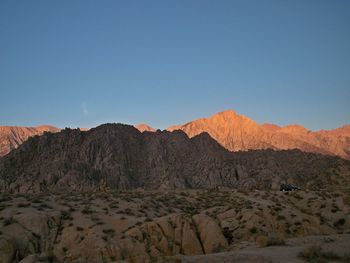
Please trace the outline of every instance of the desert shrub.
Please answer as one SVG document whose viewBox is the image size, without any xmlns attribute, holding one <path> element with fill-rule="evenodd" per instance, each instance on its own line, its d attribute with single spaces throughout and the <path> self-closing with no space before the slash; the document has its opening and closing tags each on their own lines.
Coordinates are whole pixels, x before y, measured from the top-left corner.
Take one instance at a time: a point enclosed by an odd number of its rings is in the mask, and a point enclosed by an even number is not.
<svg viewBox="0 0 350 263">
<path fill-rule="evenodd" d="M 259 235 L 261 236 L 257 236 L 256 239 L 257 244 L 261 247 L 266 247 L 267 245 L 267 243 L 268 237 L 264 235 Z"/>
<path fill-rule="evenodd" d="M 280 207 L 274 207 L 274 210 L 277 212 L 279 212 L 283 209 Z"/>
<path fill-rule="evenodd" d="M 17 206 L 18 207 L 20 208 L 25 207 L 29 207 L 30 205 L 30 203 L 28 202 L 20 202 L 22 203 L 18 203 Z"/>
<path fill-rule="evenodd" d="M 53 251 L 51 250 L 50 250 L 46 252 L 46 257 L 42 258 L 44 259 L 45 262 L 45 260 L 49 262 L 56 262 L 56 257 Z M 41 261 L 40 258 L 39 256 L 39 261 Z"/>
<path fill-rule="evenodd" d="M 103 229 L 103 233 L 112 235 L 116 232 L 115 231 L 114 229 Z"/>
<path fill-rule="evenodd" d="M 76 229 L 78 231 L 83 231 L 85 229 L 83 227 L 77 226 Z"/>
<path fill-rule="evenodd" d="M 267 246 L 282 246 L 286 245 L 285 240 L 282 238 L 274 236 L 270 236 L 267 241 Z"/>
<path fill-rule="evenodd" d="M 3 225 L 6 226 L 13 224 L 15 221 L 13 218 L 14 217 L 8 217 L 10 218 L 5 218 L 3 222 Z"/>
<path fill-rule="evenodd" d="M 277 220 L 284 220 L 285 218 L 286 217 L 282 215 L 278 215 L 277 218 Z"/>
<path fill-rule="evenodd" d="M 228 241 L 228 245 L 229 244 L 233 243 L 233 238 L 234 240 L 232 233 L 232 232 L 228 227 L 224 227 L 223 230 L 223 234 L 227 241 Z"/>
<path fill-rule="evenodd" d="M 126 249 L 122 249 L 121 252 L 121 256 L 123 260 L 127 259 L 129 255 L 128 251 Z"/>
<path fill-rule="evenodd" d="M 40 204 L 39 208 L 43 209 L 47 208 L 48 209 L 52 209 L 53 207 L 45 203 L 41 203 L 43 204 Z"/>
<path fill-rule="evenodd" d="M 350 205 L 350 195 L 346 196 L 344 196 L 343 199 L 344 204 L 349 205 Z"/>
<path fill-rule="evenodd" d="M 126 208 L 124 211 L 125 214 L 133 216 L 134 215 L 135 215 L 133 211 L 129 208 Z"/>
<path fill-rule="evenodd" d="M 257 233 L 257 228 L 255 227 L 253 227 L 248 230 L 253 234 Z"/>
<path fill-rule="evenodd" d="M 345 220 L 346 219 L 342 218 L 338 220 L 333 224 L 334 226 L 334 227 L 338 228 L 344 225 L 345 224 Z"/>
<path fill-rule="evenodd" d="M 282 246 L 286 245 L 285 241 L 283 238 L 275 237 L 277 236 L 273 236 L 259 235 L 261 236 L 257 236 L 256 239 L 257 244 L 261 247 L 276 246 Z"/>
<path fill-rule="evenodd" d="M 342 258 L 333 252 L 324 252 L 321 247 L 317 246 L 306 247 L 303 251 L 300 252 L 299 257 L 303 258 L 305 261 L 310 262 L 325 263 L 329 261 L 330 260 L 338 260 Z"/>
<path fill-rule="evenodd" d="M 84 214 L 91 214 L 92 212 L 89 207 L 84 207 L 84 208 L 81 212 Z"/>
<path fill-rule="evenodd" d="M 1 196 L 0 194 L 0 202 L 11 201 L 12 199 L 13 198 L 9 195 L 2 194 Z"/>
<path fill-rule="evenodd" d="M 67 220 L 70 219 L 71 220 L 72 219 L 69 211 L 63 210 L 61 212 L 61 217 L 63 220 Z"/>
</svg>

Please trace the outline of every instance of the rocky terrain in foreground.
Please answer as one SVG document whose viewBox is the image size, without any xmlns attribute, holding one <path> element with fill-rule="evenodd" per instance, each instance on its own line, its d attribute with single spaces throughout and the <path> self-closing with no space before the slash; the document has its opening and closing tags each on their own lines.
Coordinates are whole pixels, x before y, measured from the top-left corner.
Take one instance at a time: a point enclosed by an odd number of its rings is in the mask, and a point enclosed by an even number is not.
<svg viewBox="0 0 350 263">
<path fill-rule="evenodd" d="M 124 190 L 141 188 L 146 189 L 191 189 L 221 187 L 227 187 L 243 189 L 279 189 L 280 184 L 286 182 L 296 184 L 303 188 L 316 189 L 337 185 L 348 185 L 350 181 L 350 162 L 341 158 L 292 150 L 281 151 L 265 150 L 232 153 L 225 149 L 206 133 L 190 138 L 182 131 L 173 131 L 141 132 L 132 126 L 120 124 L 106 124 L 87 131 L 66 129 L 56 133 L 46 133 L 41 136 L 32 137 L 0 160 L 0 189 L 4 191 L 17 192 L 35 192 L 65 188 L 81 191 L 92 189 L 119 189 Z"/>
<path fill-rule="evenodd" d="M 288 193 L 277 191 L 257 191 L 219 190 L 206 190 L 146 191 L 126 191 L 56 192 L 45 192 L 33 194 L 0 194 L 0 263 L 19 262 L 23 263 L 36 262 L 197 262 L 282 262 L 305 262 L 305 260 L 325 257 L 328 260 L 315 262 L 349 262 L 348 245 L 350 238 L 350 197 L 348 188 L 330 191 L 303 191 Z M 321 249 L 321 246 L 327 253 L 312 254 L 313 249 Z"/>
</svg>

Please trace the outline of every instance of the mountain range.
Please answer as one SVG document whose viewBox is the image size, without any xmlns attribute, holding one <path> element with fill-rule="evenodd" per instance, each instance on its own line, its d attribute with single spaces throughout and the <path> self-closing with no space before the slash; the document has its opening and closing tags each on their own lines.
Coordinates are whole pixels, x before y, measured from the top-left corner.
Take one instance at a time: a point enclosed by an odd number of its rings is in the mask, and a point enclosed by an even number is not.
<svg viewBox="0 0 350 263">
<path fill-rule="evenodd" d="M 328 131 L 324 130 L 314 132 L 307 129 L 300 125 L 290 125 L 282 127 L 272 124 L 264 124 L 260 125 L 252 120 L 231 110 L 218 113 L 208 118 L 203 118 L 186 123 L 182 125 L 170 126 L 167 130 L 171 131 L 179 129 L 184 131 L 190 137 L 197 135 L 203 132 L 207 132 L 224 147 L 231 151 L 237 151 L 255 149 L 299 149 L 303 151 L 332 155 L 336 155 L 346 159 L 350 159 L 350 125 L 346 125 L 340 128 Z"/>
<path fill-rule="evenodd" d="M 349 161 L 337 157 L 305 152 L 298 150 L 257 150 L 233 153 L 224 148 L 206 132 L 189 138 L 186 133 L 180 130 L 171 131 L 141 132 L 133 126 L 121 124 L 105 124 L 84 132 L 78 129 L 65 129 L 55 133 L 45 133 L 40 136 L 31 137 L 16 149 L 0 159 L 0 190 L 15 192 L 37 192 L 45 190 L 67 188 L 75 190 L 104 189 L 115 189 L 124 190 L 141 188 L 146 189 L 175 189 L 223 187 L 253 189 L 278 189 L 281 183 L 291 183 L 310 188 L 338 185 L 349 185 L 350 165 Z"/>
<path fill-rule="evenodd" d="M 290 125 L 282 127 L 274 124 L 259 124 L 246 116 L 237 114 L 235 111 L 227 110 L 216 114 L 208 118 L 201 118 L 184 124 L 172 126 L 166 129 L 169 131 L 182 130 L 190 137 L 195 136 L 203 132 L 207 132 L 214 139 L 227 149 L 231 151 L 242 151 L 258 149 L 273 149 L 277 150 L 294 149 L 299 149 L 303 151 L 339 156 L 346 159 L 350 159 L 350 125 L 346 125 L 342 127 L 332 130 L 311 131 L 300 125 Z M 0 157 L 6 154 L 17 147 L 31 136 L 42 134 L 44 131 L 55 132 L 61 131 L 60 129 L 52 126 L 22 127 L 0 126 Z M 140 131 L 156 132 L 156 129 L 146 124 L 140 124 L 135 126 Z"/>
</svg>

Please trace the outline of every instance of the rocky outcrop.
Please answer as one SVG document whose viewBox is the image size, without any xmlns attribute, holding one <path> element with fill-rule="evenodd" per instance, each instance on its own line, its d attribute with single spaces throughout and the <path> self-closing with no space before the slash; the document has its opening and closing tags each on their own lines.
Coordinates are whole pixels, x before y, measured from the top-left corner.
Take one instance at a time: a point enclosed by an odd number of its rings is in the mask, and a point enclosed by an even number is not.
<svg viewBox="0 0 350 263">
<path fill-rule="evenodd" d="M 150 243 L 151 245 L 150 250 L 153 251 L 154 257 L 158 254 L 168 255 L 183 254 L 188 255 L 203 254 L 203 251 L 200 240 L 196 233 L 196 228 L 192 223 L 191 219 L 182 215 L 170 215 L 170 216 L 157 219 L 155 222 L 145 223 L 144 230 L 146 234 L 145 236 L 150 238 Z"/>
<path fill-rule="evenodd" d="M 196 215 L 192 218 L 197 226 L 197 230 L 199 234 L 203 248 L 204 252 L 207 254 L 212 253 L 216 253 L 226 249 L 228 246 L 228 244 L 219 226 L 211 217 L 204 215 L 198 214 L 200 215 Z"/>
<path fill-rule="evenodd" d="M 78 130 L 66 129 L 58 133 L 46 133 L 41 136 L 32 137 L 18 148 L 0 160 L 0 189 L 15 192 L 35 192 L 51 189 L 69 188 L 75 190 L 102 189 L 134 189 L 138 188 L 155 189 L 211 188 L 221 186 L 237 188 L 279 189 L 279 184 L 285 182 L 310 187 L 324 183 L 328 185 L 349 182 L 349 162 L 336 157 L 326 156 L 293 150 L 285 151 L 262 150 L 234 153 L 228 151 L 220 145 L 205 132 L 190 139 L 183 131 L 176 131 L 172 132 L 164 131 L 142 133 L 132 126 L 117 124 L 106 124 L 85 132 Z"/>
<path fill-rule="evenodd" d="M 261 125 L 250 119 L 231 110 L 218 113 L 208 118 L 203 118 L 189 122 L 183 125 L 178 125 L 167 128 L 169 131 L 182 130 L 190 137 L 195 136 L 203 132 L 206 132 L 226 148 L 231 151 L 249 150 L 256 149 L 299 149 L 303 151 L 319 153 L 339 156 L 343 158 L 350 159 L 350 130 L 349 125 L 330 131 L 323 131 L 313 132 L 299 125 L 290 125 L 283 127 L 271 124 L 265 124 Z"/>
<path fill-rule="evenodd" d="M 36 135 L 40 135 L 44 133 L 45 132 L 57 132 L 61 129 L 51 126 L 46 126 L 28 127 L 6 126 L 0 126 L 0 157 L 1 157 L 7 154 L 12 150 L 16 148 L 30 137 Z"/>
<path fill-rule="evenodd" d="M 186 216 L 182 214 L 174 214 L 162 218 L 158 218 L 153 222 L 146 223 L 142 226 L 138 228 L 134 228 L 127 232 L 126 235 L 135 241 L 135 240 L 141 244 L 148 244 L 146 250 L 149 251 L 151 258 L 158 258 L 161 256 L 170 256 L 179 254 L 186 255 L 197 255 L 215 253 L 226 250 L 228 246 L 227 242 L 223 234 L 221 229 L 213 219 L 207 216 L 198 214 L 192 217 Z"/>
<path fill-rule="evenodd" d="M 40 213 L 28 210 L 25 214 L 8 214 L 5 219 L 5 224 L 1 230 L 3 232 L 0 236 L 0 262 L 38 262 L 34 259 L 41 258 L 40 262 L 49 262 L 54 246 L 55 241 L 60 230 L 61 222 L 61 215 L 58 211 L 50 213 Z"/>
</svg>

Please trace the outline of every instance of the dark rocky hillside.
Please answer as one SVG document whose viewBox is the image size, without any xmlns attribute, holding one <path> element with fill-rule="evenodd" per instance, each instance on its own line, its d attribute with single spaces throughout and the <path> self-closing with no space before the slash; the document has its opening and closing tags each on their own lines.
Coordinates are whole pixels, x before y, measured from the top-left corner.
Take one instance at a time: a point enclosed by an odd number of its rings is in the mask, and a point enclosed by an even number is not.
<svg viewBox="0 0 350 263">
<path fill-rule="evenodd" d="M 190 138 L 182 131 L 175 131 L 141 132 L 132 126 L 120 124 L 106 124 L 87 131 L 66 129 L 56 133 L 45 133 L 41 136 L 34 136 L 0 160 L 0 190 L 8 190 L 16 192 L 33 192 L 50 189 L 68 188 L 73 190 L 104 189 L 134 189 L 138 188 L 153 189 L 211 188 L 220 186 L 242 188 L 276 189 L 282 181 L 299 184 L 303 187 L 322 187 L 332 185 L 341 185 L 350 181 L 350 162 L 340 158 L 310 153 L 306 153 L 296 150 L 275 151 L 271 150 L 261 150 L 233 153 L 226 150 L 206 133 Z"/>
</svg>

